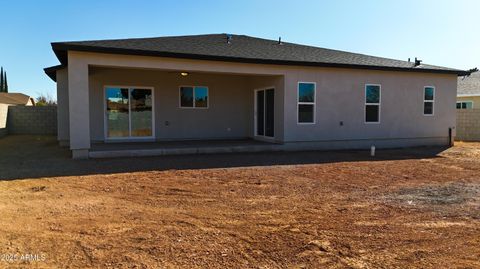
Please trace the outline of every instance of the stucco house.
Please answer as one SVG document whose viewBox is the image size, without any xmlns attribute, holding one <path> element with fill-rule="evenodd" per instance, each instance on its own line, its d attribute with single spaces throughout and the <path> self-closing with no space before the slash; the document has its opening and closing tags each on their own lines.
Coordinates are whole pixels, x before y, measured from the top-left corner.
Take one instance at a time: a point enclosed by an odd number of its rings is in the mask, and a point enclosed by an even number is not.
<svg viewBox="0 0 480 269">
<path fill-rule="evenodd" d="M 456 139 L 466 141 L 480 141 L 480 72 L 477 71 L 470 74 L 471 75 L 458 78 L 457 103 L 456 104 L 457 112 Z"/>
<path fill-rule="evenodd" d="M 457 109 L 469 109 L 480 108 L 480 72 L 472 72 L 470 76 L 459 77 L 458 80 L 457 103 L 456 106 Z"/>
<path fill-rule="evenodd" d="M 52 43 L 53 50 L 61 64 L 44 70 L 57 84 L 58 114 L 58 138 L 61 143 L 69 145 L 74 158 L 165 154 L 165 150 L 177 146 L 186 150 L 174 152 L 213 152 L 251 150 L 293 150 L 359 148 L 368 148 L 372 145 L 381 148 L 426 145 L 447 145 L 449 141 L 449 129 L 455 127 L 455 109 L 457 77 L 467 75 L 468 71 L 423 64 L 419 61 L 401 61 L 347 52 L 240 35 L 213 34 L 207 35 Z M 217 150 L 202 150 L 200 141 L 210 141 L 207 145 L 217 145 Z M 236 141 L 250 139 L 251 143 L 236 147 Z M 102 155 L 102 149 L 111 153 Z M 190 141 L 183 144 L 177 141 Z"/>
<path fill-rule="evenodd" d="M 34 99 L 27 95 L 20 93 L 12 93 L 0 92 L 0 138 L 6 136 L 8 132 L 7 131 L 7 125 L 9 110 L 9 106 L 34 106 L 35 104 Z"/>
<path fill-rule="evenodd" d="M 33 106 L 35 105 L 35 102 L 33 98 L 27 95 L 20 93 L 10 93 L 0 92 L 0 104 L 14 105 Z"/>
</svg>

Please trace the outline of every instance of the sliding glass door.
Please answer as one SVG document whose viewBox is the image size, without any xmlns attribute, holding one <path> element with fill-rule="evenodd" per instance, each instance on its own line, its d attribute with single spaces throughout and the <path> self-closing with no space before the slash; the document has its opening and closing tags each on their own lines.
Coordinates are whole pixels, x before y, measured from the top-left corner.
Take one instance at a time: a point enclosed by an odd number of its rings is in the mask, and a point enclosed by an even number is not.
<svg viewBox="0 0 480 269">
<path fill-rule="evenodd" d="M 256 131 L 255 136 L 261 136 L 273 138 L 274 136 L 274 88 L 268 89 L 257 90 L 255 98 L 256 102 L 255 107 L 255 118 L 256 120 L 255 125 Z"/>
<path fill-rule="evenodd" d="M 105 96 L 106 106 L 105 116 L 106 130 L 105 134 L 107 139 L 130 138 L 149 138 L 153 137 L 153 90 L 148 88 L 108 87 L 105 90 Z"/>
</svg>

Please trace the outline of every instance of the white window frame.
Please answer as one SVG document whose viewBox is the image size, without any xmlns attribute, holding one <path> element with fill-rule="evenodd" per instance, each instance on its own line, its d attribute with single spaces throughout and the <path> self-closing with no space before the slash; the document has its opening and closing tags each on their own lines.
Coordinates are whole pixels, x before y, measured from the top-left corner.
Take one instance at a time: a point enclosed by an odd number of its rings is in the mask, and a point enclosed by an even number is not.
<svg viewBox="0 0 480 269">
<path fill-rule="evenodd" d="M 424 117 L 425 116 L 434 116 L 435 108 L 435 100 L 436 90 L 435 86 L 424 86 L 422 94 L 423 94 L 423 104 L 422 102 L 423 107 L 422 108 Z M 426 100 L 425 97 L 425 90 L 428 88 L 432 88 L 433 90 L 433 99 L 431 100 Z M 425 114 L 425 103 L 432 103 L 432 113 L 430 114 Z"/>
<path fill-rule="evenodd" d="M 275 103 L 275 98 L 276 90 L 274 86 L 269 86 L 271 87 L 266 87 L 262 88 L 254 89 L 254 128 L 253 126 L 254 132 L 254 138 L 262 141 L 271 142 L 275 140 L 275 134 L 276 134 L 275 130 L 274 131 L 274 136 L 270 137 L 265 135 L 266 125 L 266 121 L 264 117 L 264 135 L 258 135 L 258 125 L 257 127 L 258 118 L 257 101 L 258 103 L 257 94 L 260 91 L 264 91 L 272 89 L 274 90 L 274 101 Z M 266 98 L 264 98 L 264 111 L 265 113 L 266 103 Z M 274 117 L 274 129 L 275 129 L 275 116 Z M 275 113 L 275 105 L 274 107 L 274 115 Z"/>
<path fill-rule="evenodd" d="M 209 91 L 209 87 L 200 85 L 194 85 L 196 86 L 188 85 L 180 85 L 178 89 L 178 97 L 179 97 L 178 101 L 178 105 L 180 109 L 207 109 L 209 108 L 210 98 Z M 185 88 L 186 87 L 191 87 L 193 90 L 193 105 L 192 107 L 182 106 L 181 101 L 181 88 Z M 207 106 L 205 107 L 196 107 L 196 101 L 195 96 L 196 98 L 195 89 L 198 87 L 203 87 L 207 89 Z"/>
<path fill-rule="evenodd" d="M 474 109 L 474 101 L 469 100 L 466 100 L 462 101 L 457 101 L 456 104 L 467 103 L 471 103 L 472 105 L 471 109 Z M 467 109 L 469 108 L 466 108 L 463 110 Z M 459 108 L 462 109 L 464 108 Z M 457 107 L 456 109 L 458 109 Z"/>
<path fill-rule="evenodd" d="M 296 93 L 297 91 L 297 102 L 296 117 L 297 125 L 312 125 L 316 124 L 316 90 L 317 92 L 316 82 L 298 81 L 297 86 Z M 314 86 L 314 91 L 313 102 L 300 102 L 299 99 L 299 87 L 301 83 L 306 84 L 313 84 Z M 313 105 L 313 121 L 311 122 L 299 122 L 299 106 L 301 105 Z"/>
<path fill-rule="evenodd" d="M 374 84 L 368 83 L 370 84 L 365 84 L 364 91 L 364 123 L 367 124 L 380 124 L 381 122 L 381 104 L 382 88 L 381 84 Z M 379 88 L 379 102 L 377 103 L 367 103 L 367 86 L 378 86 Z M 374 106 L 374 105 L 378 106 L 378 121 L 376 122 L 368 122 L 366 118 L 366 115 L 367 105 L 370 106 Z"/>
<path fill-rule="evenodd" d="M 150 86 L 134 86 L 112 85 L 104 85 L 103 90 L 103 100 L 104 114 L 103 118 L 104 124 L 104 142 L 113 142 L 118 141 L 116 142 L 127 141 L 136 141 L 143 140 L 154 141 L 156 136 L 155 131 L 155 92 L 154 87 Z M 107 88 L 113 88 L 128 89 L 129 107 L 129 136 L 125 137 L 108 137 L 108 130 L 107 111 L 106 92 Z M 131 106 L 130 97 L 132 89 L 147 89 L 151 90 L 152 94 L 152 135 L 150 136 L 139 137 L 135 136 L 131 136 Z"/>
</svg>

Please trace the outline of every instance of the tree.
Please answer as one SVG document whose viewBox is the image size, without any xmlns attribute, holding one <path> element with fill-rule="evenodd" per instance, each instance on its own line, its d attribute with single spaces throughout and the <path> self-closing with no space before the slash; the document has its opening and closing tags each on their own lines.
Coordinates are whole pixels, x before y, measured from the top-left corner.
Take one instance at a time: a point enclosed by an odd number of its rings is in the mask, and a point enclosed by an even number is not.
<svg viewBox="0 0 480 269">
<path fill-rule="evenodd" d="M 6 72 L 4 72 L 4 92 L 8 93 L 8 85 Z"/>
<path fill-rule="evenodd" d="M 4 92 L 8 93 L 8 85 L 6 72 L 3 69 L 3 67 L 0 67 L 0 92 Z"/>
<path fill-rule="evenodd" d="M 0 67 L 0 92 L 8 92 L 8 85 L 6 73 L 3 69 L 3 67 Z"/>
<path fill-rule="evenodd" d="M 4 76 L 3 67 L 1 67 L 0 70 L 0 92 L 4 92 Z"/>
<path fill-rule="evenodd" d="M 36 99 L 35 105 L 38 106 L 56 106 L 57 104 L 55 99 L 48 93 L 38 93 L 38 97 Z"/>
</svg>

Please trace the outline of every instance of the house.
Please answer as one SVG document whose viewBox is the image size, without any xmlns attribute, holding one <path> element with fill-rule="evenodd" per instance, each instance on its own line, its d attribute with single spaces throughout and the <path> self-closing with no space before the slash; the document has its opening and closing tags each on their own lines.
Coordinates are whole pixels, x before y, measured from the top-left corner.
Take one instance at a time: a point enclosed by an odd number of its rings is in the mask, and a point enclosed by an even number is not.
<svg viewBox="0 0 480 269">
<path fill-rule="evenodd" d="M 61 64 L 44 70 L 57 84 L 58 116 L 58 138 L 61 144 L 69 144 L 74 159 L 92 157 L 97 145 L 107 144 L 110 149 L 121 148 L 126 143 L 131 146 L 133 142 L 159 141 L 163 143 L 190 140 L 238 140 L 248 138 L 270 145 L 269 150 L 295 150 L 357 148 L 368 148 L 372 145 L 382 148 L 427 145 L 448 145 L 450 131 L 455 125 L 455 108 L 457 76 L 469 75 L 466 71 L 424 64 L 419 61 L 403 61 L 290 43 L 280 40 L 270 40 L 242 35 L 212 34 L 206 35 L 51 43 L 53 50 Z"/>
<path fill-rule="evenodd" d="M 34 106 L 35 104 L 34 99 L 27 95 L 20 93 L 14 93 L 0 92 L 0 138 L 6 136 L 8 132 L 7 129 L 7 124 L 9 116 L 9 106 Z"/>
<path fill-rule="evenodd" d="M 457 112 L 456 139 L 466 141 L 480 141 L 480 72 L 472 72 L 470 76 L 459 77 L 458 80 L 457 103 L 456 104 Z"/>
<path fill-rule="evenodd" d="M 457 100 L 456 109 L 467 109 L 480 108 L 480 72 L 476 71 L 469 76 L 459 77 L 458 80 Z"/>
<path fill-rule="evenodd" d="M 0 104 L 14 105 L 33 106 L 35 105 L 35 102 L 33 98 L 27 95 L 20 93 L 10 93 L 0 92 Z"/>
</svg>

